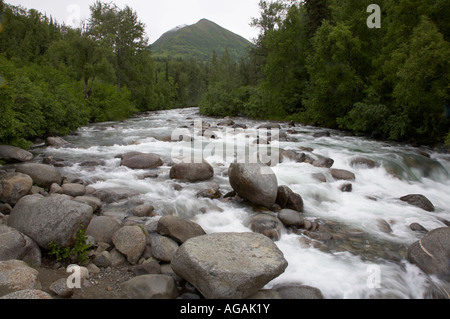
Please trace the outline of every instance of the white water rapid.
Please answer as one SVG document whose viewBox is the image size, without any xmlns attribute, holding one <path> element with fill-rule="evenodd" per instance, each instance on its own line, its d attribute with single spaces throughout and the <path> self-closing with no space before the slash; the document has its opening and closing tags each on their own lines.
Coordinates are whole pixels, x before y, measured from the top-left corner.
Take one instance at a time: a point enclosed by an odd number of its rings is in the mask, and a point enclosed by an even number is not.
<svg viewBox="0 0 450 319">
<path fill-rule="evenodd" d="M 288 135 L 288 140 L 279 142 L 279 148 L 301 151 L 311 147 L 312 152 L 306 152 L 311 158 L 322 156 L 334 159 L 333 167 L 350 171 L 357 175 L 350 192 L 343 192 L 339 189 L 343 182 L 333 180 L 328 169 L 287 160 L 273 167 L 279 184 L 288 186 L 304 198 L 304 218 L 320 224 L 319 235 L 323 229 L 333 236 L 332 240 L 309 238 L 304 234 L 289 233 L 285 228 L 280 240 L 276 243 L 289 263 L 286 272 L 268 284 L 267 289 L 285 283 L 298 283 L 319 288 L 326 298 L 428 298 L 432 285 L 441 286 L 440 278 L 427 275 L 406 259 L 406 249 L 424 235 L 410 229 L 411 223 L 418 223 L 429 230 L 445 226 L 445 221 L 450 221 L 450 155 L 438 153 L 433 150 L 371 140 L 331 130 L 331 136 L 314 137 L 313 133 L 325 131 L 318 128 L 297 125 Z M 250 232 L 248 220 L 255 212 L 251 206 L 233 201 L 213 200 L 195 197 L 197 192 L 213 182 L 219 184 L 223 194 L 232 190 L 226 172 L 233 158 L 215 154 L 204 158 L 215 168 L 215 176 L 211 181 L 193 184 L 185 183 L 181 191 L 175 190 L 169 176 L 173 150 L 177 143 L 162 141 L 163 137 L 171 135 L 174 130 L 183 126 L 191 130 L 193 121 L 201 119 L 215 127 L 221 120 L 201 116 L 196 108 L 153 112 L 124 121 L 97 124 L 79 129 L 75 135 L 64 137 L 71 144 L 64 148 L 40 147 L 35 150 L 46 156 L 63 159 L 71 164 L 61 169 L 66 174 L 73 174 L 81 177 L 97 189 L 119 189 L 139 194 L 139 200 L 151 204 L 160 212 L 174 214 L 191 219 L 201 225 L 207 233 L 222 232 Z M 165 165 L 155 170 L 158 178 L 141 178 L 147 170 L 134 170 L 121 166 L 116 155 L 133 151 L 159 154 L 165 161 Z M 436 212 L 428 212 L 398 200 L 407 194 L 423 194 L 434 204 Z M 127 202 L 105 205 L 103 214 L 126 217 L 130 210 Z M 245 130 L 236 139 L 219 131 L 216 139 L 207 141 L 216 145 L 245 142 Z M 359 156 L 370 158 L 378 164 L 374 169 L 352 167 L 349 160 Z M 83 160 L 100 159 L 105 164 L 88 169 L 79 165 Z M 234 122 L 246 124 L 249 129 L 266 123 L 235 117 Z M 328 179 L 325 184 L 312 176 L 320 172 Z M 388 233 L 379 227 L 380 219 L 393 230 Z M 281 123 L 282 132 L 289 128 L 286 123 Z"/>
</svg>

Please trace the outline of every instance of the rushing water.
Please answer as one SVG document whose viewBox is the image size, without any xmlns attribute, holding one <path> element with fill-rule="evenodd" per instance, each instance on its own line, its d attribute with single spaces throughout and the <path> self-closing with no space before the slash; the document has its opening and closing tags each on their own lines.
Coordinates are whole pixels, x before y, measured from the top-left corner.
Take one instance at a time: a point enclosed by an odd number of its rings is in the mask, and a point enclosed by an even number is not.
<svg viewBox="0 0 450 319">
<path fill-rule="evenodd" d="M 273 168 L 280 185 L 286 185 L 303 197 L 305 206 L 304 217 L 309 220 L 319 222 L 320 232 L 291 233 L 284 229 L 282 237 L 276 244 L 284 253 L 289 265 L 286 272 L 268 284 L 267 289 L 279 284 L 298 283 L 319 288 L 326 298 L 427 298 L 433 284 L 439 287 L 443 284 L 439 278 L 428 276 L 406 260 L 406 248 L 424 235 L 413 231 L 408 226 L 417 222 L 429 230 L 445 226 L 444 221 L 450 220 L 450 156 L 426 149 L 370 140 L 331 130 L 331 136 L 316 138 L 313 134 L 324 130 L 312 127 L 296 125 L 295 131 L 288 134 L 288 141 L 280 141 L 279 148 L 288 150 L 313 149 L 308 155 L 313 158 L 324 156 L 335 160 L 334 167 L 351 171 L 356 175 L 352 192 L 340 192 L 341 181 L 334 181 L 327 169 L 315 167 L 309 164 L 284 161 Z M 175 129 L 182 127 L 191 128 L 194 121 L 202 119 L 214 127 L 221 120 L 200 116 L 197 108 L 149 113 L 126 121 L 97 124 L 82 128 L 73 135 L 64 138 L 71 144 L 66 148 L 51 148 L 41 147 L 36 150 L 46 156 L 63 159 L 70 164 L 62 169 L 64 173 L 80 176 L 97 189 L 120 190 L 140 194 L 135 203 L 151 203 L 160 214 L 169 213 L 192 219 L 203 227 L 207 233 L 220 232 L 250 232 L 248 220 L 256 211 L 248 205 L 233 201 L 213 200 L 196 197 L 196 193 L 214 183 L 219 184 L 223 194 L 232 190 L 227 177 L 228 166 L 234 158 L 214 154 L 206 158 L 215 168 L 215 179 L 204 183 L 184 184 L 181 191 L 175 190 L 169 176 L 173 150 L 178 144 L 163 141 L 163 137 L 170 136 Z M 132 151 L 156 153 L 164 159 L 164 166 L 154 170 L 158 178 L 143 178 L 147 170 L 132 170 L 121 166 L 116 155 Z M 430 213 L 402 202 L 399 198 L 409 194 L 424 194 L 434 205 L 437 211 Z M 104 214 L 122 218 L 129 215 L 130 203 L 125 201 L 104 206 Z M 226 135 L 219 131 L 216 139 L 207 141 L 215 145 L 245 142 L 246 130 L 236 135 Z M 358 155 L 373 159 L 378 165 L 372 169 L 350 167 L 350 160 Z M 91 159 L 103 160 L 103 165 L 92 168 L 81 167 L 80 162 Z M 236 117 L 235 123 L 245 123 L 250 130 L 264 123 Z M 379 228 L 380 219 L 389 225 L 393 232 L 388 233 Z M 328 182 L 322 183 L 312 176 L 316 173 L 324 174 Z M 288 128 L 286 123 L 281 123 L 284 132 Z"/>
</svg>

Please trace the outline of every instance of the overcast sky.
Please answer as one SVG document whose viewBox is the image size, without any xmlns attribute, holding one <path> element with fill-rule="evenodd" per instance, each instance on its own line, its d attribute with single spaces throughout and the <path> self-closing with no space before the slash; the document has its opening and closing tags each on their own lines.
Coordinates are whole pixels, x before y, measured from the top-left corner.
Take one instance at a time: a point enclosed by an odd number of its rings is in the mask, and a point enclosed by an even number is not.
<svg viewBox="0 0 450 319">
<path fill-rule="evenodd" d="M 179 25 L 186 24 L 190 25 L 194 24 L 203 18 L 210 20 L 229 30 L 250 40 L 256 38 L 258 34 L 258 30 L 250 26 L 251 18 L 260 16 L 258 4 L 260 0 L 166 0 L 162 1 L 152 0 L 112 0 L 116 5 L 121 8 L 127 5 L 137 12 L 139 19 L 146 24 L 150 44 L 154 42 L 165 32 Z M 58 22 L 73 26 L 77 26 L 79 20 L 86 19 L 90 16 L 89 6 L 96 2 L 93 0 L 5 0 L 6 3 L 14 5 L 20 5 L 28 9 L 33 8 L 55 18 Z M 104 2 L 110 2 L 111 0 L 101 0 Z"/>
</svg>

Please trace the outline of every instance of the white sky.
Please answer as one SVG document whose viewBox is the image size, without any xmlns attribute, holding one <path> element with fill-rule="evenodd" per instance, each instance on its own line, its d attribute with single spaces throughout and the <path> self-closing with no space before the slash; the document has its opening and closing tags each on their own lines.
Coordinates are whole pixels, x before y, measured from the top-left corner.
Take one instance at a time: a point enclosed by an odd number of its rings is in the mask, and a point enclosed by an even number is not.
<svg viewBox="0 0 450 319">
<path fill-rule="evenodd" d="M 138 14 L 138 18 L 147 25 L 147 34 L 150 44 L 156 41 L 165 32 L 179 25 L 186 24 L 190 25 L 194 24 L 203 18 L 210 20 L 229 30 L 246 38 L 250 41 L 258 36 L 258 30 L 250 26 L 251 18 L 260 16 L 259 5 L 258 7 L 259 0 L 165 0 L 161 1 L 153 0 L 112 0 L 118 7 L 122 8 L 126 5 L 130 6 Z M 54 18 L 60 23 L 64 23 L 71 26 L 78 26 L 80 20 L 87 19 L 90 15 L 89 6 L 96 2 L 94 0 L 5 0 L 5 3 L 13 5 L 20 5 L 28 9 L 33 8 Z M 101 0 L 104 2 L 111 2 L 111 0 Z"/>
</svg>

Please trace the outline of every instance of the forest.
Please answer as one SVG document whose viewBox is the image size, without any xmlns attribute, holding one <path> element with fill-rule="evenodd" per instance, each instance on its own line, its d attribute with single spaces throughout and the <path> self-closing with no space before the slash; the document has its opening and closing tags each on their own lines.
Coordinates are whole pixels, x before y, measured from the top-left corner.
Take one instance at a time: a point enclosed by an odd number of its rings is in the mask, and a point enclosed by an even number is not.
<svg viewBox="0 0 450 319">
<path fill-rule="evenodd" d="M 244 58 L 237 62 L 227 53 L 221 56 L 213 55 L 209 63 L 177 59 L 154 59 L 145 32 L 145 27 L 131 7 L 120 8 L 112 3 L 97 2 L 91 6 L 91 16 L 79 29 L 65 26 L 39 12 L 9 5 L 0 0 L 0 132 L 0 143 L 28 148 L 36 138 L 67 134 L 88 123 L 122 120 L 143 111 L 198 106 L 203 115 L 222 117 L 237 116 L 288 121 L 346 130 L 376 138 L 430 145 L 450 144 L 450 43 L 450 22 L 447 16 L 450 6 L 449 0 L 294 0 L 259 1 L 261 15 L 248 22 L 260 32 Z M 369 28 L 367 7 L 375 1 L 381 9 L 381 28 Z"/>
</svg>

